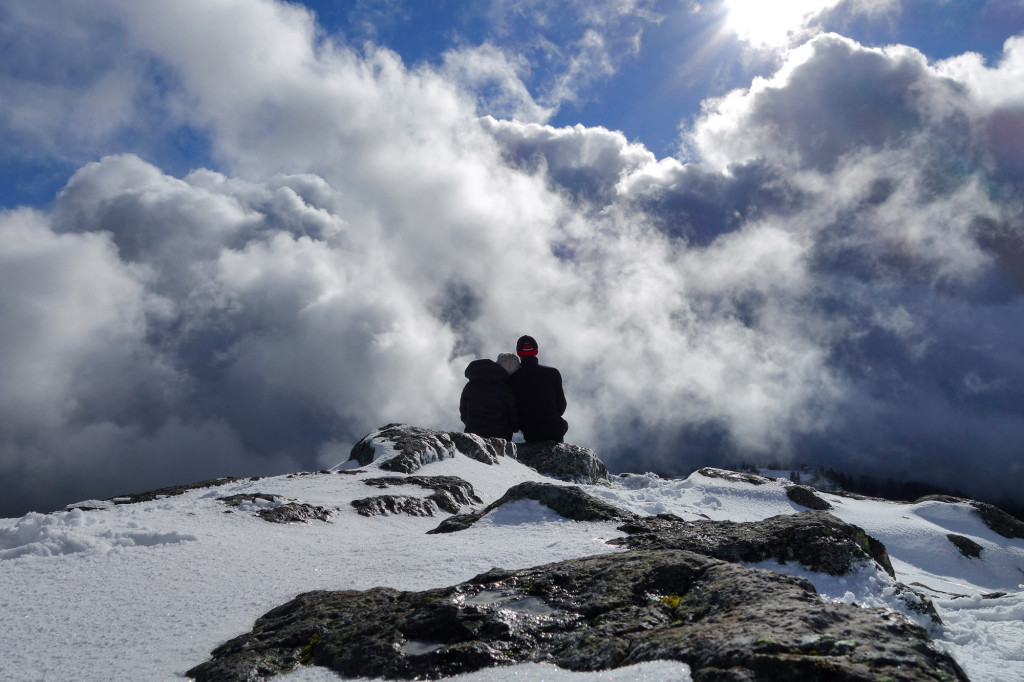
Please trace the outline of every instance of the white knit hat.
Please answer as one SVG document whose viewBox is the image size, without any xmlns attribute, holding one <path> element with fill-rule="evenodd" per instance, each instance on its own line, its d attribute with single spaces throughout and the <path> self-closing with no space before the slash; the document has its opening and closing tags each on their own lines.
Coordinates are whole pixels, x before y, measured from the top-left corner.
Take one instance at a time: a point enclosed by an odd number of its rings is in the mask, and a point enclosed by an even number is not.
<svg viewBox="0 0 1024 682">
<path fill-rule="evenodd" d="M 504 352 L 499 354 L 497 358 L 497 363 L 504 368 L 506 372 L 510 375 L 519 369 L 521 363 L 517 355 L 513 353 Z"/>
</svg>

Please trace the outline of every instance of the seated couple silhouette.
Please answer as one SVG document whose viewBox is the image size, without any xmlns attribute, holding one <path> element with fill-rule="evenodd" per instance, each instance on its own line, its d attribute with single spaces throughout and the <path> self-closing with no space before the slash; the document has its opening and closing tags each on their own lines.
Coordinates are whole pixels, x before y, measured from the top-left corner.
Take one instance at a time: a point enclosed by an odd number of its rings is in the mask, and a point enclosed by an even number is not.
<svg viewBox="0 0 1024 682">
<path fill-rule="evenodd" d="M 487 437 L 500 437 L 510 441 L 516 431 L 521 431 L 525 442 L 553 441 L 562 442 L 569 426 L 563 417 L 566 407 L 561 375 L 557 369 L 539 364 L 537 342 L 532 336 L 524 335 L 516 343 L 516 353 L 501 353 L 496 360 L 480 359 L 472 361 L 464 371 L 468 381 L 462 392 L 460 402 L 460 417 L 465 426 L 465 432 Z"/>
</svg>

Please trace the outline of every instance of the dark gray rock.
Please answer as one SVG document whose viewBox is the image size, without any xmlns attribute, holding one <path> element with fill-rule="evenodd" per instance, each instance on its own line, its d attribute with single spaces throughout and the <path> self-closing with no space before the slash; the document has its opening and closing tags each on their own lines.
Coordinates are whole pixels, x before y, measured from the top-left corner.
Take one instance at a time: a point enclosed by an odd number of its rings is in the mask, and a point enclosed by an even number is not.
<svg viewBox="0 0 1024 682">
<path fill-rule="evenodd" d="M 363 479 L 364 484 L 380 488 L 404 485 L 414 485 L 432 491 L 436 496 L 435 500 L 439 508 L 450 513 L 456 513 L 464 505 L 481 504 L 482 500 L 477 496 L 471 484 L 460 477 L 452 476 L 411 476 L 403 477 L 394 476 Z"/>
<path fill-rule="evenodd" d="M 700 469 L 696 472 L 706 477 L 715 478 L 737 482 L 742 482 L 754 485 L 762 485 L 774 482 L 772 479 L 753 474 L 734 471 L 710 467 L 705 467 Z"/>
<path fill-rule="evenodd" d="M 947 534 L 947 538 L 965 557 L 972 558 L 980 558 L 983 547 L 976 542 L 967 537 L 955 534 Z"/>
<path fill-rule="evenodd" d="M 486 464 L 497 464 L 499 457 L 506 457 L 515 458 L 515 448 L 514 444 L 501 438 L 492 437 L 486 438 L 473 434 L 469 434 L 462 432 L 447 432 L 448 436 L 451 440 L 457 452 Z"/>
<path fill-rule="evenodd" d="M 920 498 L 917 502 L 933 501 L 968 504 L 972 506 L 976 515 L 982 520 L 989 529 L 1003 537 L 1011 539 L 1024 539 L 1024 522 L 1016 518 L 995 506 L 990 504 L 969 499 L 945 495 L 930 495 Z"/>
<path fill-rule="evenodd" d="M 237 494 L 218 498 L 218 501 L 224 502 L 227 506 L 237 507 L 246 502 L 254 503 L 258 500 L 262 500 L 271 503 L 275 503 L 284 498 L 278 495 L 262 493 L 251 493 L 249 494 Z"/>
<path fill-rule="evenodd" d="M 264 520 L 274 523 L 305 523 L 315 520 L 326 522 L 330 521 L 333 510 L 329 510 L 321 506 L 316 506 L 304 503 L 290 502 L 271 509 L 259 510 L 258 515 Z"/>
<path fill-rule="evenodd" d="M 211 659 L 185 673 L 200 682 L 262 679 L 306 665 L 321 665 L 347 677 L 436 678 L 523 662 L 548 662 L 574 671 L 603 670 L 654 660 L 677 660 L 689 665 L 696 682 L 727 680 L 968 680 L 953 658 L 931 647 L 926 631 L 893 613 L 821 601 L 808 581 L 798 577 L 754 569 L 680 550 L 626 552 L 579 559 L 517 571 L 495 569 L 454 587 L 418 592 L 401 592 L 390 588 L 302 594 L 258 619 L 252 631 L 215 648 Z"/>
<path fill-rule="evenodd" d="M 271 523 L 304 523 L 314 520 L 329 522 L 333 511 L 320 506 L 296 502 L 288 502 L 272 508 L 261 509 L 256 512 L 259 517 Z M 282 500 L 280 496 L 263 493 L 252 493 L 250 494 L 240 494 L 224 497 L 218 499 L 229 506 L 238 507 L 244 502 L 254 502 L 258 500 L 264 500 L 270 502 L 278 502 Z"/>
<path fill-rule="evenodd" d="M 461 478 L 452 476 L 412 476 L 404 477 L 395 476 L 363 479 L 365 484 L 383 489 L 394 486 L 413 485 L 433 491 L 426 499 L 399 495 L 387 495 L 355 500 L 351 503 L 361 515 L 368 516 L 395 514 L 401 513 L 416 516 L 433 516 L 438 510 L 453 514 L 459 512 L 464 505 L 481 504 L 482 500 L 475 493 L 471 484 Z"/>
<path fill-rule="evenodd" d="M 525 482 L 512 487 L 500 498 L 479 511 L 450 517 L 428 533 L 435 534 L 455 532 L 467 529 L 481 518 L 504 504 L 518 500 L 529 499 L 536 500 L 566 518 L 578 521 L 615 521 L 632 520 L 638 518 L 635 514 L 618 508 L 585 492 L 577 486 L 563 486 L 539 482 Z"/>
<path fill-rule="evenodd" d="M 884 545 L 856 526 L 849 524 L 826 512 L 809 511 L 790 515 L 782 515 L 756 522 L 742 523 L 726 521 L 684 521 L 672 515 L 639 518 L 619 527 L 629 536 L 608 541 L 634 549 L 684 549 L 729 561 L 755 563 L 771 559 L 781 563 L 796 562 L 813 570 L 837 576 L 846 575 L 864 560 L 874 561 L 891 576 L 895 574 Z"/>
<path fill-rule="evenodd" d="M 378 451 L 395 453 L 380 463 L 380 469 L 400 473 L 413 473 L 425 464 L 451 458 L 459 453 L 487 464 L 495 464 L 501 456 L 515 457 L 515 445 L 500 438 L 484 438 L 475 435 L 456 432 L 441 432 L 403 424 L 389 424 L 367 435 L 353 446 L 350 457 L 362 466 L 370 464 L 378 455 Z"/>
<path fill-rule="evenodd" d="M 895 576 L 887 551 L 882 543 L 868 535 L 861 529 L 824 512 L 815 511 L 774 517 L 757 522 L 746 523 L 706 521 L 686 521 L 669 514 L 641 518 L 619 527 L 630 537 L 611 539 L 608 544 L 624 545 L 633 549 L 685 549 L 728 561 L 755 563 L 771 560 L 784 564 L 795 562 L 815 571 L 840 576 L 848 574 L 864 561 L 872 561 L 891 576 Z M 908 610 L 920 614 L 939 626 L 943 622 L 926 594 L 896 582 L 894 595 Z"/>
<path fill-rule="evenodd" d="M 571 482 L 585 484 L 610 485 L 610 477 L 606 466 L 591 449 L 576 445 L 551 441 L 522 443 L 516 445 L 516 457 L 521 462 L 543 474 Z"/>
<path fill-rule="evenodd" d="M 788 498 L 794 503 L 812 510 L 825 511 L 835 509 L 832 505 L 818 496 L 811 487 L 799 485 L 786 486 L 786 493 Z"/>
<path fill-rule="evenodd" d="M 350 503 L 361 516 L 384 516 L 402 514 L 420 517 L 433 517 L 438 510 L 437 506 L 431 499 L 399 495 L 384 495 L 354 500 Z"/>
</svg>

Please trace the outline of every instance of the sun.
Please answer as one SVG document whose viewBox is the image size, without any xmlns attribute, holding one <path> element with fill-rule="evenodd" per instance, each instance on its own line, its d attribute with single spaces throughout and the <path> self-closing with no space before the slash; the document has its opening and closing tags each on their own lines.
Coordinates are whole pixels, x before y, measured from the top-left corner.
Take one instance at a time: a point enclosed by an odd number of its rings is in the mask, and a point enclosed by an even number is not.
<svg viewBox="0 0 1024 682">
<path fill-rule="evenodd" d="M 726 13 L 725 24 L 727 29 L 734 31 L 741 39 L 756 47 L 778 48 L 787 46 L 801 29 L 805 28 L 822 12 L 838 4 L 842 0 L 786 0 L 782 2 L 770 2 L 766 0 L 723 0 Z"/>
</svg>

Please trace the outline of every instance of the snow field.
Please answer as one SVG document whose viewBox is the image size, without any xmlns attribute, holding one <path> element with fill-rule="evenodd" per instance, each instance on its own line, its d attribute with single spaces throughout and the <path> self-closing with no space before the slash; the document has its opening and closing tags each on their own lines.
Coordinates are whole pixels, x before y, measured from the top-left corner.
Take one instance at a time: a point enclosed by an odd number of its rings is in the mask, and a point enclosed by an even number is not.
<svg viewBox="0 0 1024 682">
<path fill-rule="evenodd" d="M 146 503 L 118 505 L 90 502 L 98 511 L 73 510 L 0 521 L 0 680 L 134 680 L 180 680 L 182 672 L 203 661 L 217 644 L 249 630 L 256 618 L 302 592 L 319 589 L 365 589 L 380 585 L 415 591 L 454 584 L 496 567 L 514 569 L 600 553 L 624 551 L 605 542 L 622 534 L 613 523 L 576 523 L 564 519 L 529 499 L 505 505 L 459 534 L 425 535 L 444 518 L 361 517 L 349 501 L 386 493 L 425 496 L 430 492 L 413 485 L 380 490 L 363 484 L 362 479 L 385 475 L 374 463 L 353 474 L 329 473 L 241 481 Z M 986 528 L 968 506 L 937 503 L 897 504 L 819 493 L 835 507 L 834 513 L 885 543 L 900 581 L 930 595 L 946 625 L 931 629 L 938 645 L 948 649 L 973 679 L 1018 682 L 1024 677 L 1024 541 L 1003 539 Z M 673 513 L 681 518 L 750 521 L 804 510 L 787 499 L 783 480 L 758 486 L 695 474 L 684 480 L 666 480 L 647 474 L 616 478 L 612 486 L 583 486 L 587 491 L 619 507 L 642 514 Z M 758 567 L 805 575 L 827 600 L 907 612 L 889 576 L 872 565 L 843 578 L 814 574 L 795 565 L 766 564 Z M 578 674 L 543 665 L 518 666 L 461 676 L 453 680 L 534 680 L 567 681 L 689 679 L 684 665 L 665 661 L 620 670 Z M 551 480 L 511 459 L 492 466 L 459 456 L 427 465 L 417 475 L 455 475 L 469 481 L 486 505 L 523 480 Z M 243 493 L 266 493 L 335 510 L 329 523 L 274 525 L 256 516 L 260 503 L 231 509 L 216 498 Z M 984 548 L 979 559 L 965 558 L 945 537 L 949 532 L 969 537 Z M 313 668 L 298 671 L 287 678 L 306 682 L 339 679 L 329 671 Z"/>
</svg>

